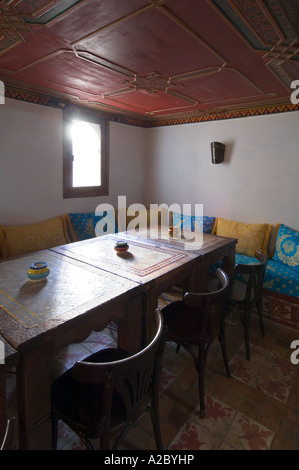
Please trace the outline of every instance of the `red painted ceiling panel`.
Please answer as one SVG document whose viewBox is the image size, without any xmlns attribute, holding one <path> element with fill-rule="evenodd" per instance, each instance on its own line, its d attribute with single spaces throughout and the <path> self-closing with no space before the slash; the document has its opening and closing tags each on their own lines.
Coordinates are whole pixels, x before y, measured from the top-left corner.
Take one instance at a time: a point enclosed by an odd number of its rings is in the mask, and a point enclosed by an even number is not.
<svg viewBox="0 0 299 470">
<path fill-rule="evenodd" d="M 173 117 L 207 112 L 257 106 L 262 104 L 286 103 L 290 98 L 290 85 L 293 79 L 299 79 L 299 28 L 293 20 L 296 8 L 293 0 L 253 0 L 249 3 L 235 0 L 14 0 L 8 2 L 0 1 L 0 78 L 4 83 L 7 90 L 25 90 L 75 103 L 82 102 L 99 110 L 148 119 L 166 116 Z"/>
</svg>

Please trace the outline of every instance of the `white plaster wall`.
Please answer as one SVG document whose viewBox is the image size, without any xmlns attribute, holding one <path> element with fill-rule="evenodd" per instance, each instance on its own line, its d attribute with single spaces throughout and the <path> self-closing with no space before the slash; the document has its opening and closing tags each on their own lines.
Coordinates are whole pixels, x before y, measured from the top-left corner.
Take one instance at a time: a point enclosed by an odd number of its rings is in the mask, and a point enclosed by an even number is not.
<svg viewBox="0 0 299 470">
<path fill-rule="evenodd" d="M 63 199 L 62 176 L 62 155 L 63 124 L 62 111 L 37 105 L 6 99 L 5 104 L 0 106 L 0 224 L 7 225 L 17 225 L 37 222 L 68 212 L 79 212 L 94 211 L 98 204 L 105 202 L 117 205 L 117 195 L 126 195 L 128 205 L 134 202 L 143 203 L 145 196 L 145 188 L 143 183 L 145 167 L 144 162 L 146 129 L 110 122 L 109 165 L 109 196 L 94 198 Z"/>
<path fill-rule="evenodd" d="M 200 203 L 204 204 L 204 215 L 218 216 L 242 222 L 255 223 L 266 222 L 275 224 L 279 221 L 299 231 L 299 112 L 290 112 L 281 114 L 165 127 L 150 129 L 148 135 L 147 154 L 147 172 L 148 176 L 147 203 L 165 203 L 169 205 L 175 202 L 181 204 L 186 203 L 190 204 Z M 226 145 L 225 160 L 222 164 L 212 164 L 210 146 L 212 141 L 220 141 Z"/>
<path fill-rule="evenodd" d="M 0 105 L 0 225 L 31 223 L 68 212 L 92 211 L 103 201 L 117 206 L 117 195 L 126 195 L 128 205 L 135 202 L 146 204 L 153 203 L 204 203 L 204 215 L 219 216 L 245 222 L 255 222 L 284 223 L 299 230 L 299 158 L 298 150 L 299 136 L 299 111 L 274 115 L 146 129 L 110 122 L 110 169 L 109 196 L 98 198 L 62 199 L 62 140 L 63 124 L 61 111 L 45 107 L 7 99 L 4 105 Z M 226 144 L 225 162 L 216 166 L 211 163 L 210 144 L 213 140 Z"/>
</svg>

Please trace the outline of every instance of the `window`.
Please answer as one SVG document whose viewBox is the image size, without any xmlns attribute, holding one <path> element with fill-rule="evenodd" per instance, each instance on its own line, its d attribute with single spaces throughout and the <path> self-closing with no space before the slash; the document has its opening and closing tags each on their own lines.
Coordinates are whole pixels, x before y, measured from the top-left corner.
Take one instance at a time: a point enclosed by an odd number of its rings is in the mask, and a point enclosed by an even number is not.
<svg viewBox="0 0 299 470">
<path fill-rule="evenodd" d="M 63 198 L 90 197 L 108 195 L 108 125 L 105 120 L 84 118 L 80 116 L 72 115 L 65 118 L 64 162 L 63 167 Z"/>
</svg>

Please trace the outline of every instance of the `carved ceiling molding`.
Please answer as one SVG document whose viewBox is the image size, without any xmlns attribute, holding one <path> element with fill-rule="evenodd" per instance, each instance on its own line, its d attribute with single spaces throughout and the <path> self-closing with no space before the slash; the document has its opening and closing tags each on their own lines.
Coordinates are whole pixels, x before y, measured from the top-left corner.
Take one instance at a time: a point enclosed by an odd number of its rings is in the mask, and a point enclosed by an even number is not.
<svg viewBox="0 0 299 470">
<path fill-rule="evenodd" d="M 272 114 L 278 114 L 286 112 L 299 111 L 299 104 L 294 105 L 289 101 L 285 101 L 278 99 L 275 104 L 272 99 L 267 105 L 262 105 L 258 102 L 254 103 L 244 103 L 243 106 L 237 105 L 228 107 L 222 106 L 208 112 L 177 112 L 175 116 L 171 114 L 160 117 L 141 118 L 140 115 L 129 112 L 125 113 L 120 109 L 116 107 L 98 105 L 98 103 L 85 102 L 73 96 L 62 93 L 51 94 L 51 90 L 46 94 L 37 86 L 33 87 L 23 83 L 22 92 L 19 88 L 19 84 L 12 81 L 5 88 L 5 97 L 22 101 L 29 103 L 41 105 L 58 109 L 63 109 L 75 107 L 85 113 L 96 112 L 102 117 L 110 121 L 118 122 L 139 127 L 144 127 L 148 128 L 182 124 L 206 122 L 247 117 L 262 116 Z"/>
<path fill-rule="evenodd" d="M 264 89 L 257 75 L 247 73 L 246 68 L 233 67 L 234 58 L 229 55 L 228 49 L 224 49 L 231 61 L 212 45 L 213 41 L 209 35 L 201 36 L 192 22 L 190 15 L 180 14 L 179 4 L 170 0 L 146 0 L 132 3 L 132 8 L 122 9 L 123 14 L 107 16 L 107 22 L 101 27 L 94 21 L 92 31 L 79 29 L 81 37 L 73 35 L 71 41 L 68 34 L 60 37 L 60 31 L 68 31 L 62 20 L 68 19 L 68 26 L 75 11 L 78 15 L 91 0 L 0 0 L 0 59 L 9 50 L 8 56 L 4 58 L 0 71 L 3 75 L 2 79 L 11 94 L 16 93 L 15 83 L 17 78 L 26 98 L 30 101 L 34 95 L 43 96 L 43 104 L 48 101 L 44 96 L 49 95 L 49 102 L 54 103 L 54 94 L 59 101 L 64 101 L 109 112 L 115 115 L 122 113 L 126 119 L 138 119 L 142 122 L 156 121 L 159 114 L 162 121 L 184 115 L 196 119 L 213 114 L 217 116 L 225 114 L 229 105 L 233 113 L 238 100 L 243 108 L 266 109 L 260 104 L 275 99 L 284 88 L 290 91 L 290 83 L 299 78 L 299 11 L 298 0 L 201 0 L 201 6 L 205 8 L 205 3 L 223 17 L 234 33 L 250 46 L 251 53 L 257 54 L 266 66 L 268 75 L 279 79 L 279 86 L 271 93 L 272 84 Z M 201 69 L 193 57 L 190 63 L 195 69 L 182 68 L 182 74 L 167 76 L 163 67 L 138 68 L 142 62 L 127 62 L 136 65 L 136 70 L 130 70 L 121 61 L 120 54 L 113 55 L 119 59 L 114 61 L 106 57 L 108 49 L 100 56 L 88 49 L 88 41 L 97 40 L 98 36 L 105 32 L 104 38 L 108 37 L 107 33 L 115 31 L 122 25 L 121 34 L 130 34 L 126 21 L 138 19 L 137 31 L 144 22 L 138 16 L 149 12 L 156 13 L 148 17 L 170 27 L 171 33 L 179 31 L 182 42 L 192 46 L 205 56 Z M 46 39 L 53 38 L 53 48 L 37 48 L 41 54 L 32 54 L 33 59 L 23 60 L 19 63 L 15 47 L 20 46 L 20 51 L 26 50 L 23 45 L 29 37 L 31 46 L 36 32 L 42 32 Z M 80 90 L 80 80 L 72 82 L 72 76 L 67 72 L 64 82 L 58 75 L 48 73 L 53 63 L 59 70 L 64 59 L 63 53 L 75 71 L 80 70 L 87 79 Z M 210 90 L 202 93 L 201 85 L 206 86 L 208 76 L 212 77 L 216 90 L 220 90 L 220 84 L 224 78 L 229 87 L 231 76 L 236 86 L 236 92 L 213 97 Z M 104 77 L 102 88 L 97 92 L 97 81 L 93 81 L 98 74 Z M 10 49 L 17 59 L 12 67 L 9 59 Z M 115 86 L 108 87 L 116 73 Z M 148 95 L 144 100 L 141 93 Z M 203 112 L 200 106 L 207 106 Z"/>
</svg>

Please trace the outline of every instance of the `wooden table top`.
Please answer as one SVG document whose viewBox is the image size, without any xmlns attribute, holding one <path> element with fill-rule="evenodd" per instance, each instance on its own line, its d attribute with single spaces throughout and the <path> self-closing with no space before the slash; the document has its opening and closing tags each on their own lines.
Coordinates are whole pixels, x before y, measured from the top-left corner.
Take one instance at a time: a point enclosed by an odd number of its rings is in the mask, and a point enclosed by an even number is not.
<svg viewBox="0 0 299 470">
<path fill-rule="evenodd" d="M 0 355 L 0 365 L 3 361 L 4 366 L 11 367 L 16 365 L 18 358 L 18 354 L 16 350 L 12 348 L 10 344 L 0 335 L 0 342 L 4 347 L 4 356 L 2 359 L 2 348 L 1 346 Z"/>
<path fill-rule="evenodd" d="M 138 284 L 129 280 L 92 266 L 48 250 L 45 250 L 14 259 L 0 262 L 0 333 L 8 342 L 12 346 L 17 349 L 36 338 L 42 338 L 44 333 L 53 332 L 53 335 L 58 334 L 59 325 L 67 325 L 71 328 L 71 323 L 87 312 L 94 310 L 112 300 L 116 300 L 131 294 L 141 287 Z M 31 263 L 42 260 L 46 261 L 50 269 L 50 274 L 45 280 L 37 282 L 30 281 L 27 277 L 27 271 Z"/>
<path fill-rule="evenodd" d="M 129 239 L 125 233 L 104 235 L 104 236 L 65 245 L 51 249 L 56 252 L 100 268 L 142 284 L 149 284 L 168 274 L 178 268 L 190 263 L 190 267 L 197 256 L 191 252 L 179 250 L 174 246 L 169 246 L 159 243 L 154 244 L 148 243 L 146 239 L 137 237 Z M 118 240 L 129 240 L 129 250 L 124 253 L 117 253 L 114 249 L 114 245 Z"/>
<path fill-rule="evenodd" d="M 178 233 L 171 236 L 169 233 L 167 228 L 165 229 L 162 228 L 158 231 L 151 231 L 144 229 L 128 231 L 125 236 L 129 239 L 144 239 L 149 243 L 167 246 L 171 248 L 187 251 L 198 255 L 199 256 L 203 256 L 213 251 L 214 252 L 223 247 L 232 246 L 237 243 L 237 239 L 233 238 L 218 236 L 204 233 L 201 235 L 194 232 L 187 231 L 183 232 L 179 231 Z"/>
</svg>

